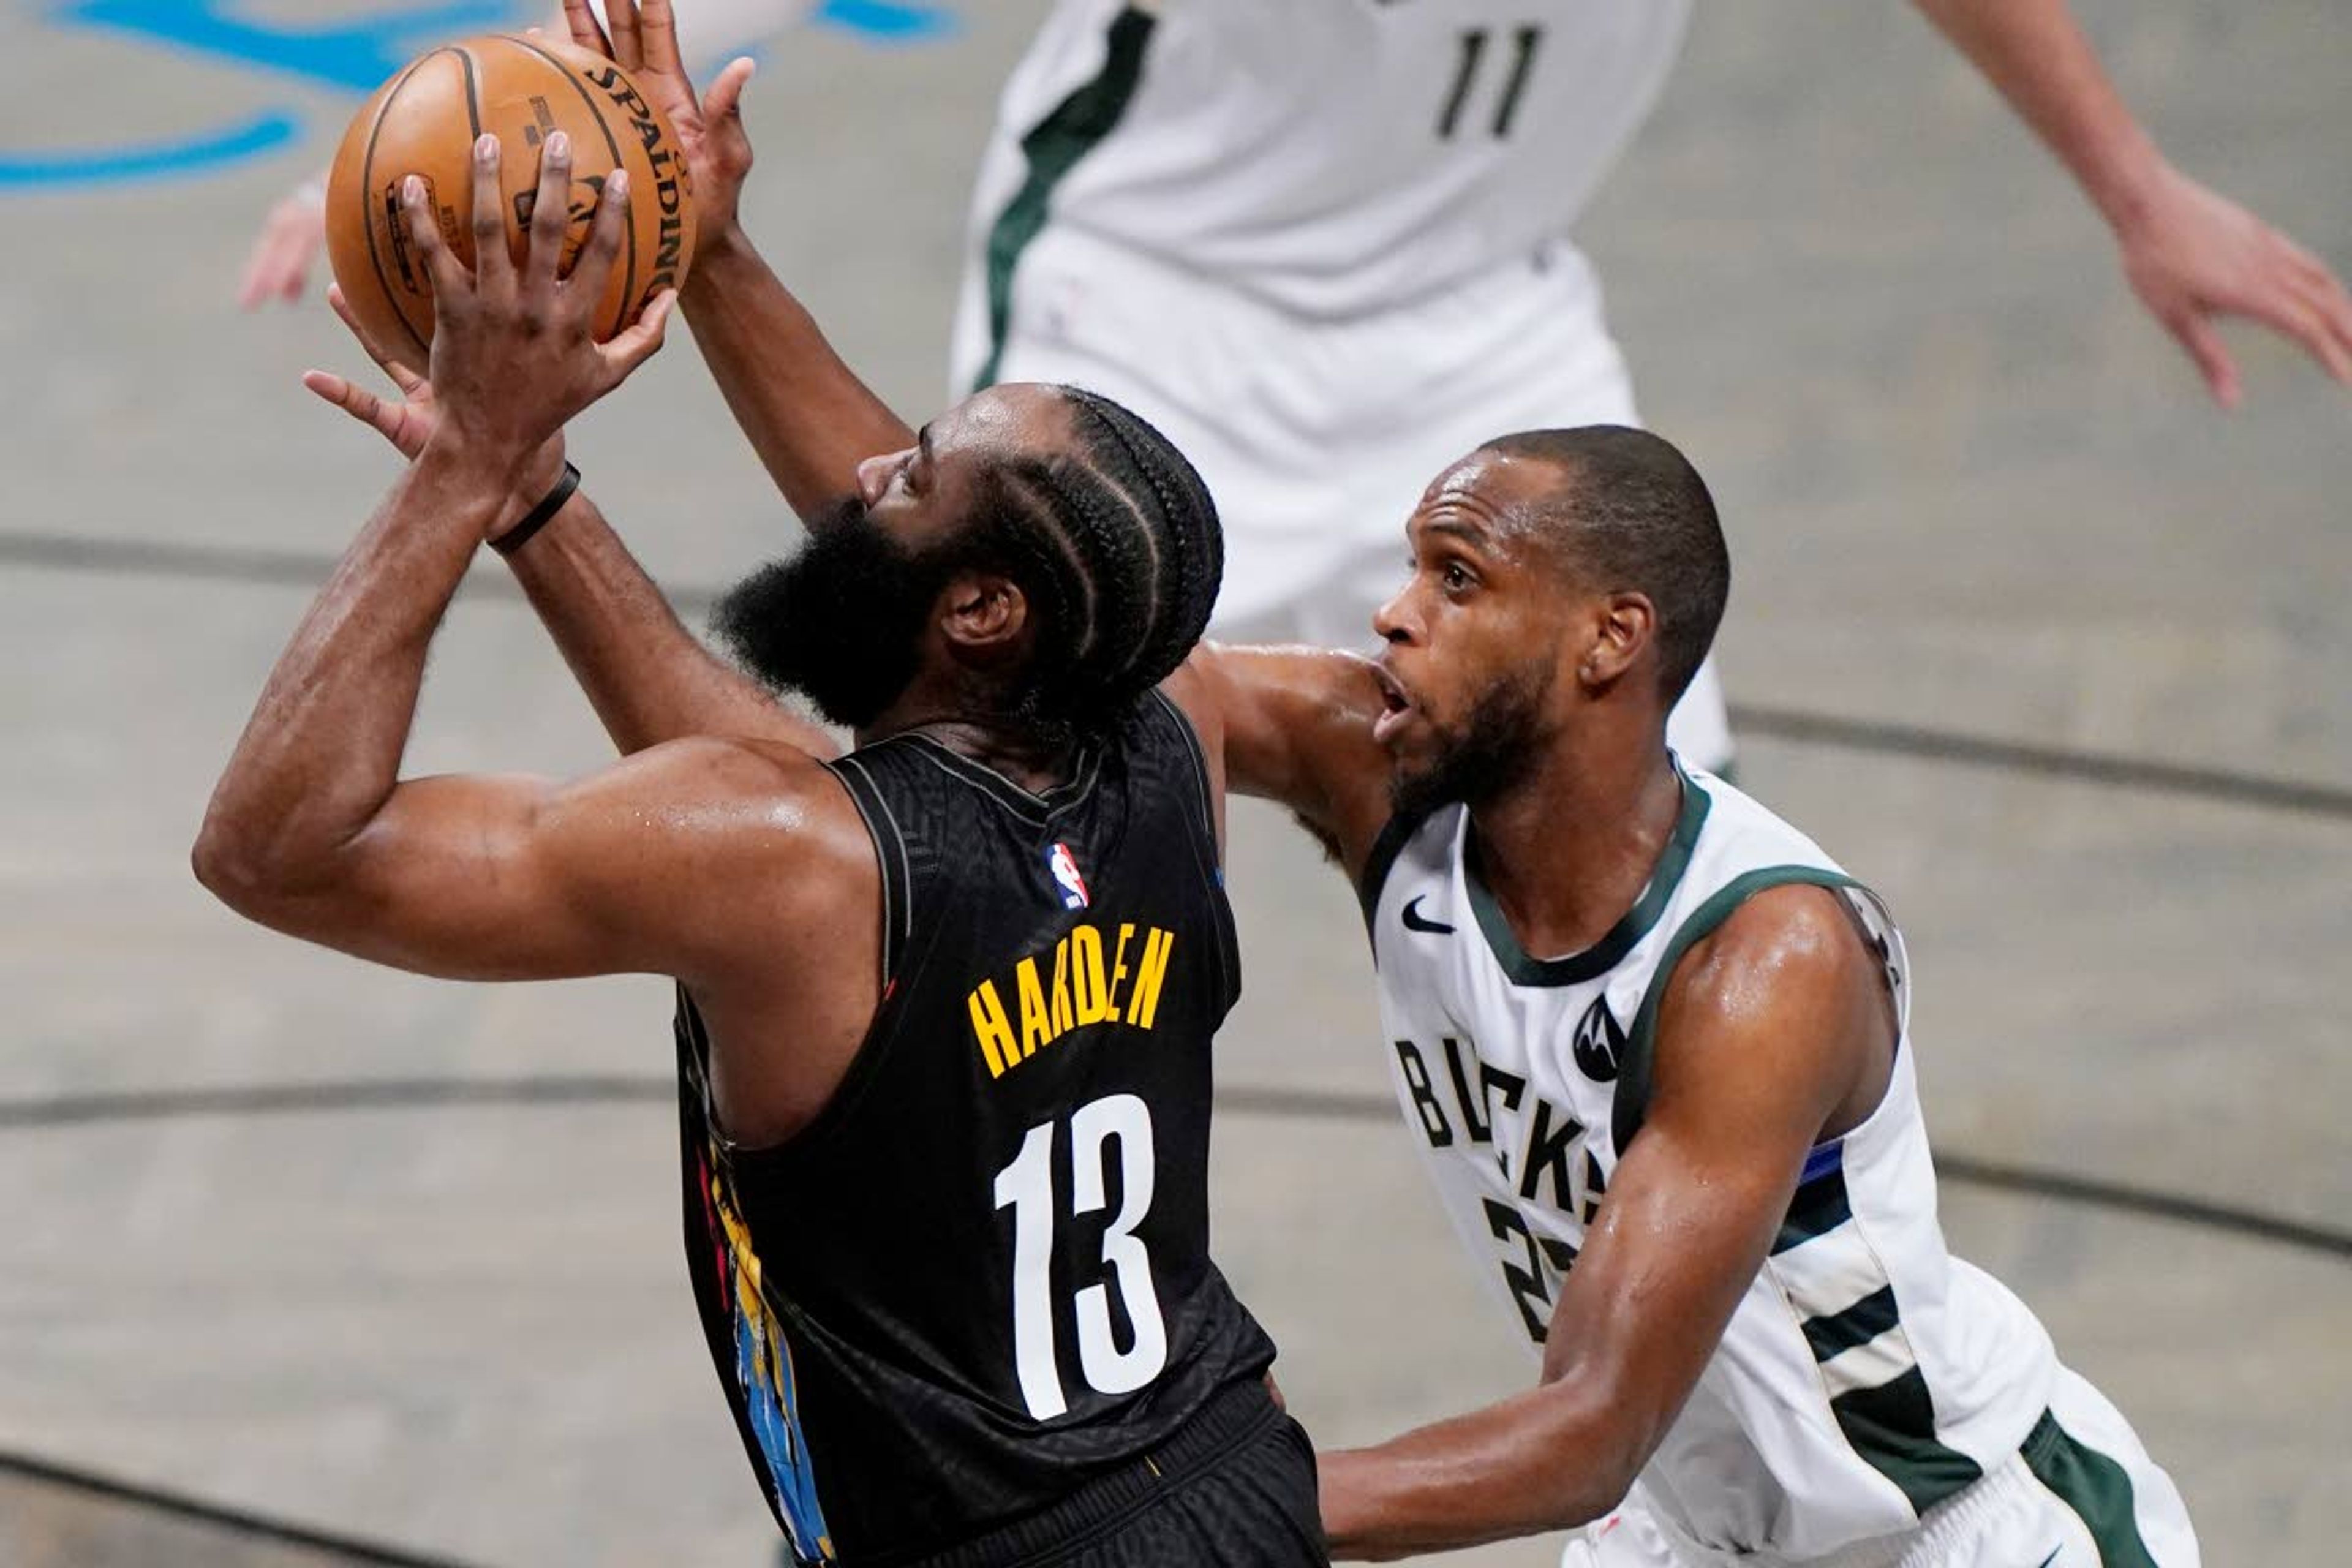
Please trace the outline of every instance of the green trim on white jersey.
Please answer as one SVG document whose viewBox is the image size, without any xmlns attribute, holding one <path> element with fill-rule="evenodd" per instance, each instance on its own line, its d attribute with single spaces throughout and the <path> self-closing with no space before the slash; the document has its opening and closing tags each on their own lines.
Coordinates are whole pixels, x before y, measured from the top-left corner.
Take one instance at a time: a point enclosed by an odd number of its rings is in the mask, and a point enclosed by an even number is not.
<svg viewBox="0 0 2352 1568">
<path fill-rule="evenodd" d="M 1028 172 L 1026 179 L 992 226 L 986 245 L 988 310 L 992 348 L 971 389 L 974 393 L 994 384 L 1009 331 L 1013 272 L 1023 252 L 1045 226 L 1053 191 L 1076 163 L 1111 134 L 1124 116 L 1140 82 L 1146 48 L 1154 27 L 1154 17 L 1129 5 L 1120 11 L 1108 29 L 1106 58 L 1098 74 L 1075 89 L 1020 140 Z"/>
<path fill-rule="evenodd" d="M 1710 810 L 1712 798 L 1676 767 L 1682 796 L 1677 819 L 1647 886 L 1634 903 L 1606 934 L 1583 952 L 1559 958 L 1537 958 L 1525 951 L 1479 871 L 1475 818 L 1465 834 L 1465 873 L 1468 900 L 1478 926 L 1506 974 L 1517 985 L 1553 986 L 1575 984 L 1606 973 L 1656 926 L 1681 882 Z"/>
<path fill-rule="evenodd" d="M 1648 1106 L 1657 1016 L 1675 969 L 1689 949 L 1718 928 L 1748 898 L 1773 887 L 1807 885 L 1836 889 L 1868 890 L 1846 874 L 1819 866 L 1792 864 L 1760 868 L 1740 874 L 1713 894 L 1677 928 L 1657 966 L 1631 1027 L 1612 1114 L 1613 1137 L 1621 1156 L 1639 1129 Z"/>
</svg>

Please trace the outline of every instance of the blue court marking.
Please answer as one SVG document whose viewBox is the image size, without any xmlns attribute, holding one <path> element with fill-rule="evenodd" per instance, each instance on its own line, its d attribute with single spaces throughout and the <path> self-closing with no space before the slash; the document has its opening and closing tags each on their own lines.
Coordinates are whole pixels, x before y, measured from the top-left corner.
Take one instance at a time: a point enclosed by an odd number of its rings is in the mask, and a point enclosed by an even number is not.
<svg viewBox="0 0 2352 1568">
<path fill-rule="evenodd" d="M 861 35 L 877 42 L 898 43 L 923 41 L 951 36 L 957 29 L 958 21 L 951 8 L 935 5 L 894 3 L 890 0 L 827 0 L 811 16 L 814 22 Z"/>
<path fill-rule="evenodd" d="M 250 0 L 49 0 L 44 19 L 55 26 L 125 35 L 186 54 L 211 57 L 348 93 L 369 93 L 425 47 L 445 37 L 541 20 L 548 8 L 538 0 L 443 0 L 324 25 L 291 25 L 254 19 L 243 14 Z M 173 140 L 95 148 L 0 153 L 0 194 L 205 174 L 269 153 L 300 139 L 305 125 L 292 110 L 272 106 L 239 122 Z M 905 0 L 824 0 L 809 20 L 885 46 L 923 42 L 951 37 L 959 28 L 953 6 Z"/>
<path fill-rule="evenodd" d="M 91 151 L 63 151 L 29 154 L 0 153 L 0 191 L 93 184 L 197 174 L 257 157 L 296 141 L 301 130 L 300 122 L 289 114 L 272 110 L 226 131 L 147 145 L 127 145 Z"/>
<path fill-rule="evenodd" d="M 210 55 L 352 91 L 371 92 L 426 47 L 446 38 L 515 22 L 530 8 L 512 0 L 449 0 L 425 7 L 394 10 L 324 26 L 285 25 L 246 19 L 236 0 L 65 0 L 52 14 L 58 24 L 117 30 L 197 54 Z"/>
</svg>

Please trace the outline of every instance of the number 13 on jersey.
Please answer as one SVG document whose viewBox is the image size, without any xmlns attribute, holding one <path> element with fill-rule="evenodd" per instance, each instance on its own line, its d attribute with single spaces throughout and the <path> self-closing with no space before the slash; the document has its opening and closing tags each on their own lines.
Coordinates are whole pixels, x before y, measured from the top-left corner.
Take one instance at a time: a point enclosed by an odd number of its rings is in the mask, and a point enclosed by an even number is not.
<svg viewBox="0 0 2352 1568">
<path fill-rule="evenodd" d="M 1133 1336 L 1128 1349 L 1118 1349 L 1110 1310 L 1108 1282 L 1087 1285 L 1073 1297 L 1080 1373 L 1088 1387 L 1105 1395 L 1129 1394 L 1150 1384 L 1166 1365 L 1166 1334 L 1145 1244 L 1134 1233 L 1150 1205 L 1155 1168 L 1150 1108 L 1132 1093 L 1094 1100 L 1073 1113 L 1067 1124 L 1073 1184 L 1068 1213 L 1076 1217 L 1106 1208 L 1108 1163 L 1118 1160 L 1120 1209 L 1103 1234 L 1101 1262 L 1117 1286 Z M 1057 1306 L 1051 1289 L 1051 1268 L 1060 1215 L 1053 1183 L 1055 1121 L 1030 1128 L 1014 1159 L 994 1179 L 995 1207 L 1013 1210 L 1013 1247 L 1012 1304 L 1016 1374 L 1024 1404 L 1032 1418 L 1042 1421 L 1064 1415 L 1069 1406 L 1056 1351 Z"/>
</svg>

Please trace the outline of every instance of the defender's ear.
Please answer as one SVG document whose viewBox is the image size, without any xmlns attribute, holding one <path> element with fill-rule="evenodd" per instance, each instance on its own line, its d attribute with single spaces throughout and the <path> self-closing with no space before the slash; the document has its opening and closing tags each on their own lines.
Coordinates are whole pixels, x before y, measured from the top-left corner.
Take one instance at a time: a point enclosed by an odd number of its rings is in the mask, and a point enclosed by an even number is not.
<svg viewBox="0 0 2352 1568">
<path fill-rule="evenodd" d="M 1656 641 L 1657 617 L 1654 604 L 1647 595 L 1632 590 L 1610 595 L 1596 606 L 1587 643 L 1577 668 L 1580 682 L 1589 690 L 1606 689 L 1635 666 Z"/>
</svg>

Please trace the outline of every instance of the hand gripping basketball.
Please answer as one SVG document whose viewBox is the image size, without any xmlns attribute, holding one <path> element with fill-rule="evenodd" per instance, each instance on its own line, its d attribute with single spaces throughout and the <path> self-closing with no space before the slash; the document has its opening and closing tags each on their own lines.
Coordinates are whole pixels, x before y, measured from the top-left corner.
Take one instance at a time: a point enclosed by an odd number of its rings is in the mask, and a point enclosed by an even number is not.
<svg viewBox="0 0 2352 1568">
<path fill-rule="evenodd" d="M 469 264 L 474 234 L 488 232 L 473 205 L 472 146 L 484 134 L 497 136 L 516 162 L 492 206 L 505 217 L 504 240 L 518 259 L 539 198 L 530 155 L 559 130 L 570 137 L 572 181 L 555 205 L 568 216 L 570 244 L 583 245 L 602 188 L 612 174 L 626 170 L 638 193 L 618 264 L 607 284 L 597 335 L 617 333 L 660 289 L 683 283 L 690 269 L 698 226 L 689 163 L 678 135 L 644 91 L 614 62 L 556 39 L 492 34 L 428 50 L 386 82 L 353 117 L 330 172 L 323 216 L 333 271 L 354 312 L 379 342 L 422 363 L 436 326 L 435 299 L 401 214 L 404 180 L 420 177 L 449 245 Z"/>
<path fill-rule="evenodd" d="M 537 199 L 519 261 L 509 252 L 498 195 L 501 150 L 497 138 L 486 134 L 475 143 L 472 159 L 474 265 L 469 271 L 443 236 L 424 180 L 412 175 L 403 180 L 400 199 L 406 233 L 431 280 L 438 321 L 427 373 L 438 417 L 432 439 L 460 441 L 488 460 L 519 468 L 575 415 L 615 387 L 660 348 L 677 294 L 665 289 L 637 320 L 604 343 L 594 337 L 596 313 L 620 249 L 631 197 L 627 171 L 616 171 L 606 180 L 584 247 L 568 277 L 561 275 L 572 172 L 570 138 L 559 131 L 542 145 Z"/>
<path fill-rule="evenodd" d="M 735 227 L 740 190 L 752 166 L 753 152 L 741 119 L 740 99 L 755 68 L 752 59 L 741 57 L 727 64 L 699 101 L 685 68 L 677 37 L 674 10 L 668 0 L 606 0 L 609 33 L 586 0 L 564 0 L 563 9 L 574 45 L 601 55 L 626 72 L 658 112 L 674 127 L 691 170 L 701 226 L 713 241 L 723 242 Z"/>
</svg>

